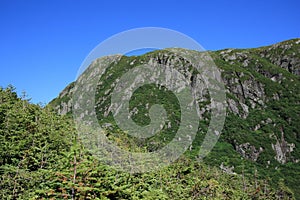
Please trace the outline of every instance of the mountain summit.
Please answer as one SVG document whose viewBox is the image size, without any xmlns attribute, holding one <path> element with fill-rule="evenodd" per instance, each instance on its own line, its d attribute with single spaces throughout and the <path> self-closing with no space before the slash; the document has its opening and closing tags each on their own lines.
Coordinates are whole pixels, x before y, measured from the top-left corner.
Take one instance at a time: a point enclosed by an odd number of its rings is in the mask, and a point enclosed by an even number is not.
<svg viewBox="0 0 300 200">
<path fill-rule="evenodd" d="M 207 52 L 213 60 L 221 73 L 221 79 L 225 86 L 227 111 L 223 130 L 217 143 L 208 156 L 204 158 L 204 162 L 220 168 L 227 173 L 242 174 L 270 180 L 275 187 L 281 180 L 294 191 L 295 195 L 299 197 L 300 163 L 300 104 L 300 39 L 293 39 L 268 46 L 249 49 L 229 49 Z M 124 73 L 142 64 L 157 63 L 167 67 L 173 66 L 189 78 L 192 89 L 195 73 L 187 60 L 179 58 L 169 49 L 150 52 L 140 56 L 121 56 L 117 62 L 112 62 L 99 79 L 95 96 L 96 115 L 100 125 L 108 132 L 107 134 L 112 140 L 117 141 L 126 133 L 119 129 L 111 110 L 111 101 L 113 90 Z M 137 89 L 133 94 L 129 102 L 129 111 L 134 122 L 141 126 L 145 126 L 150 123 L 149 110 L 154 104 L 162 104 L 166 111 L 168 118 L 161 131 L 158 135 L 145 139 L 129 137 L 138 147 L 145 147 L 146 151 L 153 152 L 160 149 L 174 138 L 174 134 L 180 126 L 180 107 L 176 98 L 168 89 L 154 84 L 148 84 Z M 209 125 L 211 117 L 211 101 L 209 91 L 205 90 L 199 92 L 201 88 L 195 88 L 197 96 L 198 111 L 201 115 L 197 134 L 192 144 L 188 148 L 184 155 L 192 158 L 196 157 Z M 53 100 L 47 105 L 53 107 L 59 115 L 72 114 L 73 103 L 72 99 L 76 84 L 75 81 L 68 86 Z M 99 60 L 92 63 L 88 70 L 97 69 Z M 177 51 L 183 51 L 187 54 L 196 54 L 193 50 L 177 49 Z M 200 57 L 201 52 L 197 52 Z"/>
</svg>

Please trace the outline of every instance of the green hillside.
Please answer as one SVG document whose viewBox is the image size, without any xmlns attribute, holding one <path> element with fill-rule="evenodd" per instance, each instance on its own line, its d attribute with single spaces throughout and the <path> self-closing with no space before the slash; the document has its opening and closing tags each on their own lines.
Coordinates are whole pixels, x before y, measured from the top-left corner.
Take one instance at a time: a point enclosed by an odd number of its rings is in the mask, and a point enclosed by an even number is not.
<svg viewBox="0 0 300 200">
<path fill-rule="evenodd" d="M 228 49 L 210 52 L 198 52 L 182 49 L 166 49 L 152 52 L 139 56 L 115 56 L 100 58 L 91 64 L 84 74 L 75 82 L 67 86 L 59 95 L 45 107 L 31 104 L 28 100 L 18 97 L 12 86 L 0 89 L 0 193 L 1 199 L 291 199 L 300 199 L 300 131 L 300 78 L 300 39 L 294 39 L 269 46 L 251 49 Z M 161 149 L 174 139 L 182 121 L 180 103 L 175 94 L 166 87 L 155 84 L 145 84 L 134 91 L 129 102 L 130 117 L 138 126 L 145 127 L 151 123 L 151 107 L 157 104 L 162 105 L 166 112 L 167 119 L 159 133 L 147 138 L 134 137 L 118 126 L 113 114 L 111 106 L 113 91 L 123 75 L 144 64 L 157 64 L 163 67 L 172 67 L 184 74 L 196 97 L 196 109 L 200 114 L 197 132 L 194 139 L 182 156 L 171 165 L 151 172 L 131 174 L 119 171 L 99 160 L 83 143 L 75 128 L 73 118 L 77 109 L 76 92 L 84 76 L 91 77 L 109 58 L 118 58 L 107 63 L 106 69 L 96 82 L 95 101 L 90 103 L 95 104 L 97 122 L 102 127 L 107 138 L 122 149 L 131 152 L 155 152 Z M 202 74 L 194 70 L 194 63 L 187 58 L 200 57 L 209 54 L 221 73 L 221 77 L 225 87 L 227 108 L 224 126 L 220 138 L 210 153 L 204 158 L 203 162 L 199 162 L 199 152 L 212 118 L 212 91 L 198 87 L 195 83 Z M 90 85 L 84 85 L 80 90 L 85 91 L 90 90 Z M 84 118 L 89 116 L 89 112 L 82 112 L 80 117 Z M 82 95 L 82 99 L 91 97 Z"/>
<path fill-rule="evenodd" d="M 76 134 L 72 120 L 64 116 L 57 115 L 50 107 L 42 108 L 37 105 L 30 104 L 26 99 L 18 97 L 12 86 L 5 88 L 0 88 L 0 138 L 0 195 L 1 199 L 170 199 L 259 199 L 292 198 L 292 192 L 281 182 L 280 189 L 276 190 L 269 185 L 267 181 L 256 178 L 250 179 L 242 175 L 228 174 L 215 167 L 210 167 L 204 164 L 183 157 L 173 164 L 158 171 L 139 174 L 131 174 L 117 171 L 101 162 L 87 152 L 85 148 L 76 140 Z"/>
<path fill-rule="evenodd" d="M 222 78 L 226 88 L 227 104 L 227 115 L 222 135 L 213 150 L 205 160 L 207 164 L 217 167 L 224 165 L 228 167 L 235 167 L 233 171 L 239 174 L 244 173 L 251 177 L 255 175 L 263 179 L 271 180 L 271 184 L 276 187 L 281 180 L 296 192 L 296 196 L 300 196 L 299 179 L 300 166 L 299 162 L 300 152 L 299 146 L 300 110 L 299 106 L 300 92 L 299 86 L 300 64 L 300 39 L 294 39 L 269 46 L 251 49 L 228 49 L 212 52 L 208 52 L 222 73 Z M 172 65 L 180 69 L 186 67 L 186 75 L 193 73 L 187 60 L 177 61 L 173 51 L 168 49 L 151 52 L 141 56 L 121 57 L 119 61 L 111 64 L 100 79 L 96 95 L 97 116 L 100 123 L 105 127 L 109 126 L 111 131 L 110 138 L 116 138 L 123 137 L 123 131 L 121 134 L 109 109 L 112 92 L 117 80 L 125 73 L 131 69 L 142 64 L 156 62 L 167 65 Z M 145 146 L 148 151 L 156 151 L 171 141 L 179 125 L 180 117 L 180 110 L 178 102 L 171 92 L 153 85 L 146 85 L 136 90 L 129 103 L 130 109 L 137 111 L 132 117 L 135 122 L 142 126 L 151 123 L 145 104 L 149 108 L 155 104 L 162 104 L 167 111 L 169 120 L 172 128 L 165 128 L 158 134 L 145 140 L 141 140 L 128 136 L 140 147 Z M 59 97 L 53 100 L 50 104 L 61 114 L 71 113 L 72 105 L 73 83 L 62 92 Z M 199 130 L 190 151 L 185 152 L 187 157 L 194 159 L 198 151 L 208 127 L 210 116 L 210 111 L 206 109 L 203 114 L 203 118 L 199 122 Z M 209 91 L 200 97 L 199 109 L 206 108 L 210 104 Z M 89 70 L 97 69 L 97 64 L 89 66 Z M 188 52 L 188 50 L 178 50 Z M 195 53 L 190 50 L 190 54 Z"/>
</svg>

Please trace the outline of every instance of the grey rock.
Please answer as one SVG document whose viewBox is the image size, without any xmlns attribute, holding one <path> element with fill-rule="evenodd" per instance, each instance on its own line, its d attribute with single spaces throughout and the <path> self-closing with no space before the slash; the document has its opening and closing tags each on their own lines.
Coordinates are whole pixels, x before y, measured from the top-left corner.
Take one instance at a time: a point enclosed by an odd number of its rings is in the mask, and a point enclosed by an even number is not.
<svg viewBox="0 0 300 200">
<path fill-rule="evenodd" d="M 235 146 L 236 151 L 241 154 L 244 158 L 251 159 L 249 160 L 255 161 L 257 160 L 261 152 L 263 152 L 263 148 L 261 147 L 258 149 L 254 148 L 256 147 L 254 146 L 247 142 L 248 143 L 239 144 Z"/>
<path fill-rule="evenodd" d="M 272 147 L 276 154 L 275 158 L 279 163 L 284 164 L 288 161 L 289 157 L 289 154 L 294 151 L 295 145 L 295 144 L 287 142 L 284 137 L 284 133 L 282 131 L 281 136 L 281 138 L 280 139 L 276 138 L 276 144 L 272 144 Z"/>
</svg>

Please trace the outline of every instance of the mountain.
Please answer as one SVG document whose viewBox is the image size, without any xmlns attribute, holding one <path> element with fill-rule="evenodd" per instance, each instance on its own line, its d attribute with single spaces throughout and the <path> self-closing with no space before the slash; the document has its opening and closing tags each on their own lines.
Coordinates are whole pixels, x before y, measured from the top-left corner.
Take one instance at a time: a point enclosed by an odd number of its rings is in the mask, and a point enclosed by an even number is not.
<svg viewBox="0 0 300 200">
<path fill-rule="evenodd" d="M 294 199 L 292 191 L 281 180 L 277 189 L 273 188 L 267 180 L 262 180 L 257 177 L 249 178 L 244 175 L 238 175 L 231 172 L 229 168 L 227 173 L 222 172 L 218 167 L 212 167 L 196 161 L 183 157 L 168 166 L 152 172 L 134 174 L 116 170 L 92 155 L 80 142 L 74 126 L 73 120 L 66 116 L 57 115 L 50 107 L 43 107 L 30 103 L 24 94 L 20 99 L 15 91 L 14 87 L 10 86 L 6 88 L 0 88 L 0 199 L 105 199 L 235 199 Z M 128 137 L 122 137 L 123 141 L 128 141 Z M 129 146 L 123 143 L 124 148 Z"/>
<path fill-rule="evenodd" d="M 212 117 L 210 90 L 196 87 L 193 82 L 195 77 L 199 77 L 202 82 L 201 73 L 193 70 L 194 64 L 187 57 L 200 57 L 206 54 L 210 56 L 220 72 L 221 79 L 224 84 L 226 97 L 226 116 L 223 130 L 218 141 L 212 150 L 204 159 L 205 164 L 217 167 L 228 173 L 242 174 L 250 178 L 254 177 L 261 180 L 267 180 L 274 188 L 278 188 L 282 182 L 292 189 L 296 197 L 300 197 L 300 189 L 299 185 L 300 175 L 300 118 L 300 39 L 293 39 L 269 46 L 250 49 L 226 49 L 217 51 L 199 52 L 183 49 L 167 49 L 155 51 L 139 56 L 112 56 L 100 58 L 92 63 L 86 71 L 92 76 L 103 63 L 107 63 L 105 70 L 97 80 L 96 84 L 95 99 L 96 116 L 100 125 L 107 131 L 107 136 L 121 146 L 128 146 L 135 149 L 145 147 L 147 152 L 153 152 L 159 150 L 171 141 L 180 126 L 181 119 L 179 102 L 169 89 L 152 83 L 139 87 L 133 93 L 129 103 L 130 116 L 138 126 L 146 126 L 150 124 L 149 108 L 153 105 L 160 104 L 165 108 L 168 119 L 159 134 L 148 138 L 125 137 L 126 132 L 121 130 L 116 121 L 112 112 L 111 102 L 114 90 L 123 75 L 144 64 L 156 64 L 166 68 L 173 67 L 183 73 L 184 77 L 188 79 L 191 87 L 195 92 L 198 105 L 197 110 L 201 115 L 198 129 L 192 144 L 184 155 L 188 158 L 193 159 L 197 158 L 199 150 L 209 126 L 209 122 Z M 82 84 L 80 77 L 77 82 L 69 85 L 48 105 L 62 115 L 72 115 L 73 100 L 78 84 Z M 89 90 L 88 86 L 83 86 L 82 92 Z M 88 111 L 82 117 L 89 115 Z"/>
</svg>

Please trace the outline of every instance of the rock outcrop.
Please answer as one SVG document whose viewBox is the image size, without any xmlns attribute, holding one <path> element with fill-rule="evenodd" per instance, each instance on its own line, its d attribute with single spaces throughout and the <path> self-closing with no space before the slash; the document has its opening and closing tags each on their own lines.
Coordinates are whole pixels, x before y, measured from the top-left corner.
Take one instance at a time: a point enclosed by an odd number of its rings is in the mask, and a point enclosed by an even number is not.
<svg viewBox="0 0 300 200">
<path fill-rule="evenodd" d="M 220 70 L 222 79 L 224 83 L 227 96 L 226 100 L 227 106 L 227 115 L 231 117 L 232 121 L 225 121 L 229 124 L 224 131 L 224 141 L 228 142 L 238 155 L 252 162 L 263 162 L 264 167 L 276 163 L 284 164 L 288 162 L 296 163 L 300 160 L 297 149 L 300 145 L 299 136 L 299 120 L 300 78 L 300 38 L 265 47 L 250 49 L 227 49 L 209 53 Z M 176 57 L 176 51 L 184 52 L 188 57 L 192 51 L 181 49 L 176 49 L 172 52 L 168 50 L 155 51 L 138 57 L 121 57 L 121 63 L 115 62 L 111 67 L 116 69 L 103 72 L 103 77 L 97 84 L 98 89 L 95 102 L 98 113 L 97 117 L 101 120 L 110 116 L 113 107 L 110 103 L 112 92 L 120 80 L 121 73 L 125 73 L 136 66 L 143 64 L 161 64 L 168 72 L 170 81 L 178 85 L 172 78 L 176 75 L 171 70 L 174 66 L 184 75 L 193 89 L 193 94 L 199 106 L 197 110 L 201 121 L 205 124 L 209 123 L 211 111 L 210 93 L 203 85 L 195 82 L 204 80 L 198 78 L 199 74 L 195 73 L 191 64 L 187 59 Z M 57 98 L 53 100 L 50 104 L 58 113 L 63 114 L 71 113 L 72 109 L 72 98 L 74 83 L 65 88 Z M 145 112 L 150 110 L 148 99 L 139 103 L 130 109 L 130 117 L 143 116 L 149 120 L 149 113 Z M 180 119 L 176 119 L 175 122 L 167 121 L 165 125 L 161 123 L 160 128 L 174 129 L 180 123 Z M 104 120 L 102 126 L 113 131 L 114 123 Z M 281 126 L 288 127 L 284 134 L 278 131 Z M 97 70 L 97 60 L 92 63 L 93 70 Z M 154 93 L 146 98 L 157 98 Z M 91 114 L 88 112 L 84 112 L 82 117 Z M 167 90 L 161 86 L 157 85 L 158 89 Z M 89 90 L 91 86 L 86 86 L 85 90 Z M 153 141 L 148 144 L 154 144 L 158 141 Z M 174 111 L 169 113 L 173 114 L 178 113 Z M 206 63 L 198 63 L 203 66 Z"/>
<path fill-rule="evenodd" d="M 294 147 L 295 149 L 295 144 L 293 143 L 289 143 L 285 140 L 283 131 L 281 134 L 281 138 L 276 138 L 276 144 L 272 144 L 272 147 L 276 154 L 275 158 L 279 163 L 284 164 L 288 161 L 290 157 L 289 156 L 292 151 L 293 153 Z"/>
</svg>

